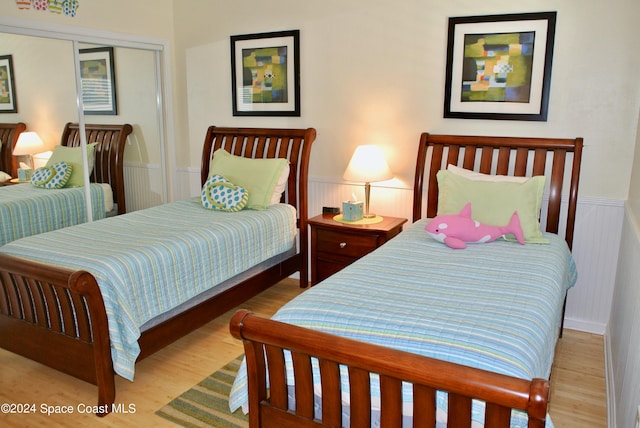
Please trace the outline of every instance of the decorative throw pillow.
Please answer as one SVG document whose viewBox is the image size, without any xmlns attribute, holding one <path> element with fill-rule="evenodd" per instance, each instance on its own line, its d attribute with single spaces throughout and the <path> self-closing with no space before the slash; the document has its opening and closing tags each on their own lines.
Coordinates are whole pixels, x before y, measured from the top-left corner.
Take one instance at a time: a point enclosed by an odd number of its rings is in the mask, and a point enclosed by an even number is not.
<svg viewBox="0 0 640 428">
<path fill-rule="evenodd" d="M 235 185 L 225 178 L 219 175 L 212 175 L 206 181 L 202 189 L 201 196 L 201 201 L 204 208 L 222 211 L 233 212 L 242 210 L 247 204 L 249 198 L 248 191 L 241 187 Z"/>
<path fill-rule="evenodd" d="M 440 170 L 437 175 L 439 193 L 438 202 L 438 215 L 447 214 L 458 214 L 467 203 L 471 203 L 473 207 L 473 219 L 485 224 L 496 225 L 508 224 L 513 213 L 517 210 L 524 234 L 525 242 L 530 243 L 546 243 L 550 242 L 543 235 L 540 229 L 539 219 L 546 176 L 532 177 L 521 183 L 515 182 L 496 182 L 471 180 L 453 173 L 447 170 Z"/>
<path fill-rule="evenodd" d="M 55 163 L 63 161 L 73 166 L 71 176 L 67 182 L 66 187 L 79 187 L 84 186 L 84 181 L 82 153 L 81 147 L 68 147 L 59 145 L 55 147 L 51 156 L 45 166 L 50 166 Z M 87 158 L 89 175 L 92 171 L 94 166 L 94 156 L 95 146 L 99 143 L 92 143 L 87 145 Z"/>
<path fill-rule="evenodd" d="M 32 174 L 31 182 L 34 186 L 49 189 L 58 189 L 64 187 L 71 175 L 73 169 L 72 165 L 65 162 L 60 162 L 47 166 L 39 168 Z"/>
<path fill-rule="evenodd" d="M 223 149 L 219 149 L 214 152 L 214 156 L 210 166 L 209 176 L 220 175 L 239 186 L 244 187 L 250 195 L 247 208 L 258 210 L 267 209 L 272 203 L 273 198 L 279 201 L 282 190 L 274 197 L 278 182 L 282 181 L 283 169 L 288 166 L 288 160 L 283 158 L 271 158 L 267 159 L 259 158 L 247 158 L 233 155 Z"/>
</svg>

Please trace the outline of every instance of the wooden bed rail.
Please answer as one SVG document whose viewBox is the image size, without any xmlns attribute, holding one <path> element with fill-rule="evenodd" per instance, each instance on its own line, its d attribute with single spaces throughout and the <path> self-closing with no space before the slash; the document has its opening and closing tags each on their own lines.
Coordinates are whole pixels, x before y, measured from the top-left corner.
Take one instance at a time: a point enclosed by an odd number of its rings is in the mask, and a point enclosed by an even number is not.
<svg viewBox="0 0 640 428">
<path fill-rule="evenodd" d="M 108 414 L 115 399 L 115 384 L 110 349 L 106 313 L 101 293 L 93 276 L 84 271 L 74 271 L 51 266 L 39 267 L 21 258 L 0 254 L 0 347 L 91 383 L 98 385 L 98 404 L 103 411 L 100 415 Z M 48 349 L 45 353 L 41 352 L 44 346 Z"/>
<path fill-rule="evenodd" d="M 414 426 L 435 426 L 436 408 L 436 391 L 446 391 L 448 395 L 448 428 L 470 427 L 472 398 L 486 402 L 485 427 L 510 427 L 511 408 L 521 410 L 528 414 L 528 427 L 545 427 L 549 390 L 549 382 L 540 378 L 529 381 L 340 337 L 259 317 L 245 310 L 239 310 L 230 321 L 230 332 L 234 337 L 243 341 L 246 356 L 249 394 L 249 421 L 252 428 L 265 427 L 297 426 L 302 427 L 341 426 L 340 366 L 348 366 L 350 389 L 350 415 L 352 427 L 368 427 L 371 423 L 370 373 L 380 374 L 381 405 L 380 414 L 381 428 L 402 426 L 402 381 L 412 383 L 414 400 L 413 413 Z M 295 409 L 288 408 L 284 353 L 285 349 L 291 352 L 295 376 Z M 317 361 L 320 368 L 322 398 L 322 420 L 314 419 L 314 392 L 311 361 Z"/>
</svg>

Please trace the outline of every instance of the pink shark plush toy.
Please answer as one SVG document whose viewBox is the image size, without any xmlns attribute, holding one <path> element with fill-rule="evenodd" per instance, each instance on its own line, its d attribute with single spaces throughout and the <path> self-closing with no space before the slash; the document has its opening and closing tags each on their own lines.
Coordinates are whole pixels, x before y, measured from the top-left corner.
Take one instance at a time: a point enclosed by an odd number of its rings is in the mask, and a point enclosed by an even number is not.
<svg viewBox="0 0 640 428">
<path fill-rule="evenodd" d="M 436 240 L 444 243 L 449 247 L 455 249 L 462 249 L 466 248 L 466 243 L 483 243 L 493 241 L 507 234 L 513 234 L 520 244 L 524 244 L 524 237 L 518 214 L 514 212 L 508 225 L 506 226 L 494 226 L 484 225 L 472 219 L 471 214 L 471 204 L 467 203 L 458 215 L 439 215 L 435 217 L 425 226 L 425 230 Z"/>
</svg>

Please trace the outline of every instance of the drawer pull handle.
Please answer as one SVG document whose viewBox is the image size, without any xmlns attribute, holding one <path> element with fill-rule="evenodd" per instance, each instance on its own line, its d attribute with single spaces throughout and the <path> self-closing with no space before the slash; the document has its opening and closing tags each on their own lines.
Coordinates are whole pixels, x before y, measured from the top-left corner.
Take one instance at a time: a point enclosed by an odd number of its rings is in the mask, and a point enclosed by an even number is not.
<svg viewBox="0 0 640 428">
<path fill-rule="evenodd" d="M 342 242 L 339 244 L 340 248 L 344 248 L 348 245 L 347 244 L 346 242 Z"/>
</svg>

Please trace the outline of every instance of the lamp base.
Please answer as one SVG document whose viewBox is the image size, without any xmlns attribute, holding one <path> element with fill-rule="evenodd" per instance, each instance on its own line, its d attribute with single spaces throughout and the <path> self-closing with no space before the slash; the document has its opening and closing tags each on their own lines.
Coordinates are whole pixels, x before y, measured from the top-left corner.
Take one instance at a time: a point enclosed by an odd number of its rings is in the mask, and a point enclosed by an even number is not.
<svg viewBox="0 0 640 428">
<path fill-rule="evenodd" d="M 377 215 L 373 213 L 369 213 L 367 214 L 363 214 L 363 218 L 375 218 L 376 216 Z"/>
</svg>

